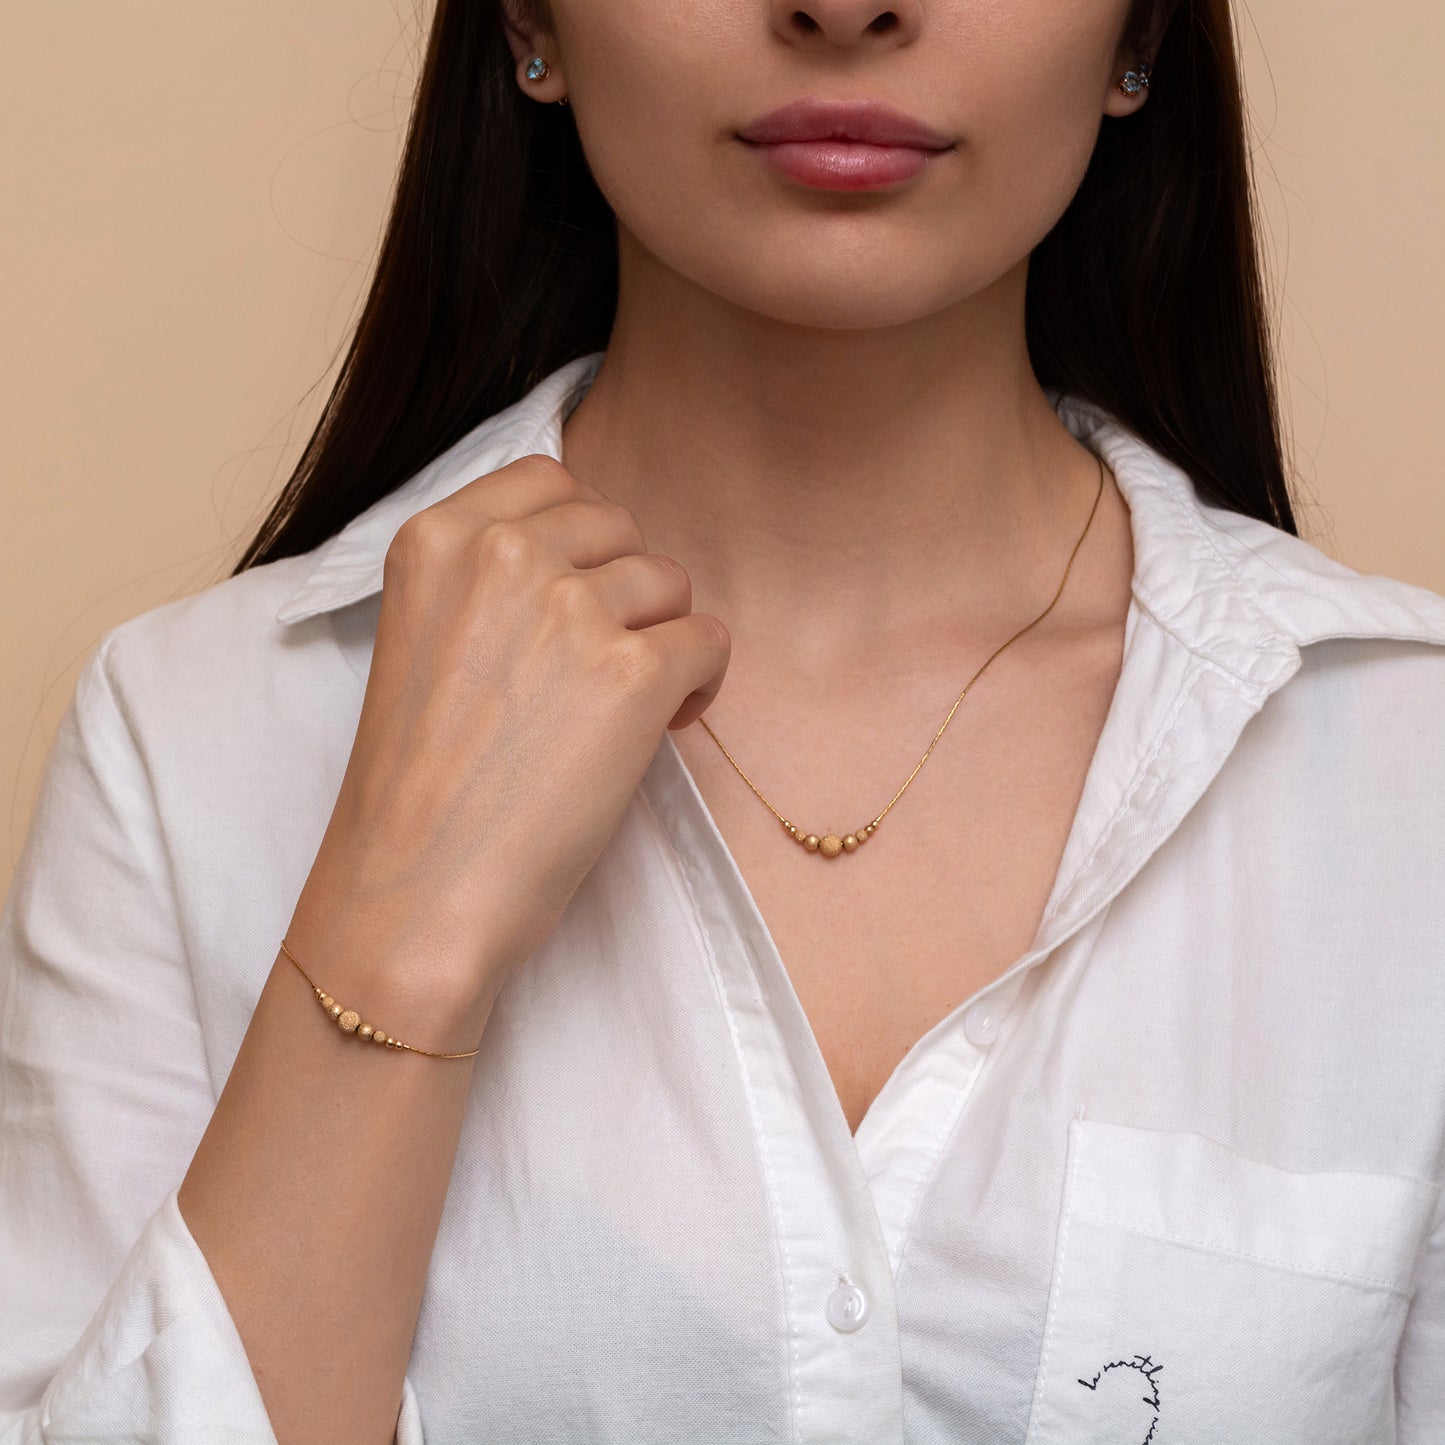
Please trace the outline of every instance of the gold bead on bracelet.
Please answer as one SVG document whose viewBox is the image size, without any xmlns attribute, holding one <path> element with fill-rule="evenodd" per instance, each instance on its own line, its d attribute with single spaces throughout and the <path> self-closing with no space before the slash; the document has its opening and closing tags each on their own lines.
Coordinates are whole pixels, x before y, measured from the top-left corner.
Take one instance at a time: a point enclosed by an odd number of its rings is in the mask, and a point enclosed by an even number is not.
<svg viewBox="0 0 1445 1445">
<path fill-rule="evenodd" d="M 283 940 L 280 948 L 295 965 L 310 986 L 314 995 L 331 1020 L 343 1031 L 396 1050 L 404 1050 L 438 1058 L 464 1058 L 476 1056 L 480 1049 L 463 1053 L 436 1053 L 406 1044 L 368 1023 L 363 1023 L 358 1012 L 345 1007 L 313 982 Z"/>
</svg>

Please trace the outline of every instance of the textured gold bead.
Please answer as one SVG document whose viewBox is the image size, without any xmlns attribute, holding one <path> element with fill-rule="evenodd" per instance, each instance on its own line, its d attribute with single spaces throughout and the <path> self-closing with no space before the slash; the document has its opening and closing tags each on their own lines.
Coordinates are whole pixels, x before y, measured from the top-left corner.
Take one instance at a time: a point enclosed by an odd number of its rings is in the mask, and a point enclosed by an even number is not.
<svg viewBox="0 0 1445 1445">
<path fill-rule="evenodd" d="M 368 1023 L 362 1023 L 358 1026 L 356 1031 L 359 1037 L 364 1038 L 371 1038 L 374 1032 L 373 1026 Z"/>
<path fill-rule="evenodd" d="M 855 851 L 859 844 L 859 839 L 854 833 L 848 833 L 842 840 L 843 849 L 849 852 Z"/>
<path fill-rule="evenodd" d="M 337 1023 L 342 1030 L 349 1033 L 356 1032 L 360 1021 L 360 1016 L 356 1011 L 347 1009 L 337 1017 Z"/>
<path fill-rule="evenodd" d="M 327 1011 L 334 1020 L 339 1019 L 344 1011 L 343 1006 L 333 1000 L 327 1007 Z"/>
<path fill-rule="evenodd" d="M 323 1007 L 329 1010 L 334 1001 L 332 997 L 323 991 L 318 991 L 318 996 Z"/>
<path fill-rule="evenodd" d="M 836 834 L 830 833 L 821 838 L 819 845 L 819 851 L 825 856 L 830 858 L 835 857 L 843 850 L 843 842 Z"/>
<path fill-rule="evenodd" d="M 382 1031 L 378 1029 L 373 1031 L 373 1040 L 381 1045 L 387 1043 L 387 1035 Z"/>
</svg>

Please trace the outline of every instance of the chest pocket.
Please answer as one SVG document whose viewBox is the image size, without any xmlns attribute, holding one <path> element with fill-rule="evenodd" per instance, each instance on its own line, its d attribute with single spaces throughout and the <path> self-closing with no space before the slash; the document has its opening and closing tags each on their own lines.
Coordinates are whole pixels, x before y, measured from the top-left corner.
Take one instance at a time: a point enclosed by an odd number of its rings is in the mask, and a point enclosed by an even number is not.
<svg viewBox="0 0 1445 1445">
<path fill-rule="evenodd" d="M 1292 1172 L 1243 1156 L 1205 1137 L 1075 1118 L 1070 1125 L 1065 1188 L 1044 1336 L 1026 1445 L 1371 1445 L 1394 1440 L 1393 1360 L 1412 1290 L 1411 1277 L 1439 1188 L 1430 1181 L 1374 1173 Z"/>
</svg>

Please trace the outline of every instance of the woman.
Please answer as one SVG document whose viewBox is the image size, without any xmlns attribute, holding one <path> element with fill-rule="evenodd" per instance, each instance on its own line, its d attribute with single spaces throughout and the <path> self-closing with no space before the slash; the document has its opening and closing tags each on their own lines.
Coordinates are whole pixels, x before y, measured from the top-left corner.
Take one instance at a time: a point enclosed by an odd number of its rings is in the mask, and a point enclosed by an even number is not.
<svg viewBox="0 0 1445 1445">
<path fill-rule="evenodd" d="M 1338 564 L 1296 536 L 1279 447 L 1226 0 L 1074 0 L 1016 7 L 965 0 L 555 0 L 438 7 L 380 268 L 342 377 L 299 470 L 231 578 L 106 633 L 58 733 L 1 932 L 5 1440 L 944 1442 L 1437 1442 L 1445 1438 L 1445 969 L 1438 890 L 1445 863 L 1445 598 Z"/>
</svg>

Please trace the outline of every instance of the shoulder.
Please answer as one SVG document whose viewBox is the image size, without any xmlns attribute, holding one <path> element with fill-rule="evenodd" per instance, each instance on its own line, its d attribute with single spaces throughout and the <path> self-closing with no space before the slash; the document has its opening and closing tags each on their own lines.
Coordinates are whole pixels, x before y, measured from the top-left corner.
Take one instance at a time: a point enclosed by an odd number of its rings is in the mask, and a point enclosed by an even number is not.
<svg viewBox="0 0 1445 1445">
<path fill-rule="evenodd" d="M 1264 521 L 1208 502 L 1182 471 L 1128 438 L 1114 441 L 1144 547 L 1136 550 L 1136 592 L 1161 626 L 1260 705 L 1246 751 L 1266 772 L 1372 805 L 1360 783 L 1379 787 L 1375 802 L 1382 805 L 1413 785 L 1419 805 L 1445 813 L 1445 598 L 1428 587 L 1350 567 L 1314 543 Z"/>
<path fill-rule="evenodd" d="M 104 633 L 76 685 L 75 722 L 110 743 L 97 762 L 112 773 L 129 809 L 145 811 L 164 838 L 173 878 L 200 958 L 231 959 L 238 978 L 245 978 L 254 958 L 274 956 L 268 937 L 282 927 L 314 858 L 341 785 L 364 698 L 371 617 L 365 608 L 342 608 L 290 626 L 277 620 L 278 611 L 316 561 L 314 552 L 258 566 L 133 616 Z M 238 888 L 248 899 L 242 922 L 236 906 Z"/>
<path fill-rule="evenodd" d="M 1199 511 L 1216 544 L 1281 639 L 1298 651 L 1298 668 L 1269 700 L 1260 723 L 1262 735 L 1276 740 L 1275 762 L 1320 794 L 1349 799 L 1357 812 L 1429 824 L 1437 845 L 1445 844 L 1438 820 L 1445 819 L 1445 596 L 1421 585 L 1352 569 L 1310 542 L 1255 519 L 1212 508 Z"/>
<path fill-rule="evenodd" d="M 116 672 L 134 676 L 137 681 L 151 668 L 208 667 L 239 651 L 264 653 L 280 646 L 285 629 L 275 622 L 275 612 L 316 561 L 314 552 L 275 561 L 214 582 L 195 592 L 151 607 L 113 626 L 101 635 L 96 648 Z"/>
<path fill-rule="evenodd" d="M 221 764 L 240 748 L 255 753 L 294 724 L 317 718 L 318 705 L 356 688 L 359 680 L 342 661 L 330 615 L 296 628 L 277 622 L 277 611 L 315 562 L 314 551 L 258 566 L 142 612 L 108 629 L 99 639 L 76 690 L 79 699 L 95 674 L 102 676 L 136 741 L 165 762 L 211 757 Z"/>
<path fill-rule="evenodd" d="M 1073 434 L 1108 461 L 1130 510 L 1135 546 L 1134 595 L 1157 622 L 1200 659 L 1261 698 L 1287 681 L 1291 692 L 1328 656 L 1361 660 L 1393 654 L 1421 687 L 1438 694 L 1445 657 L 1445 595 L 1397 578 L 1362 572 L 1331 556 L 1315 543 L 1257 518 L 1213 502 L 1186 469 L 1098 404 L 1076 395 L 1050 391 L 1060 415 Z"/>
<path fill-rule="evenodd" d="M 1394 651 L 1421 659 L 1430 673 L 1445 665 L 1445 596 L 1429 588 L 1386 575 L 1361 572 L 1327 554 L 1314 543 L 1255 518 L 1201 503 L 1196 510 L 1201 525 L 1227 565 L 1284 638 L 1301 649 L 1335 641 L 1379 642 L 1383 647 L 1355 649 L 1356 655 Z"/>
</svg>

